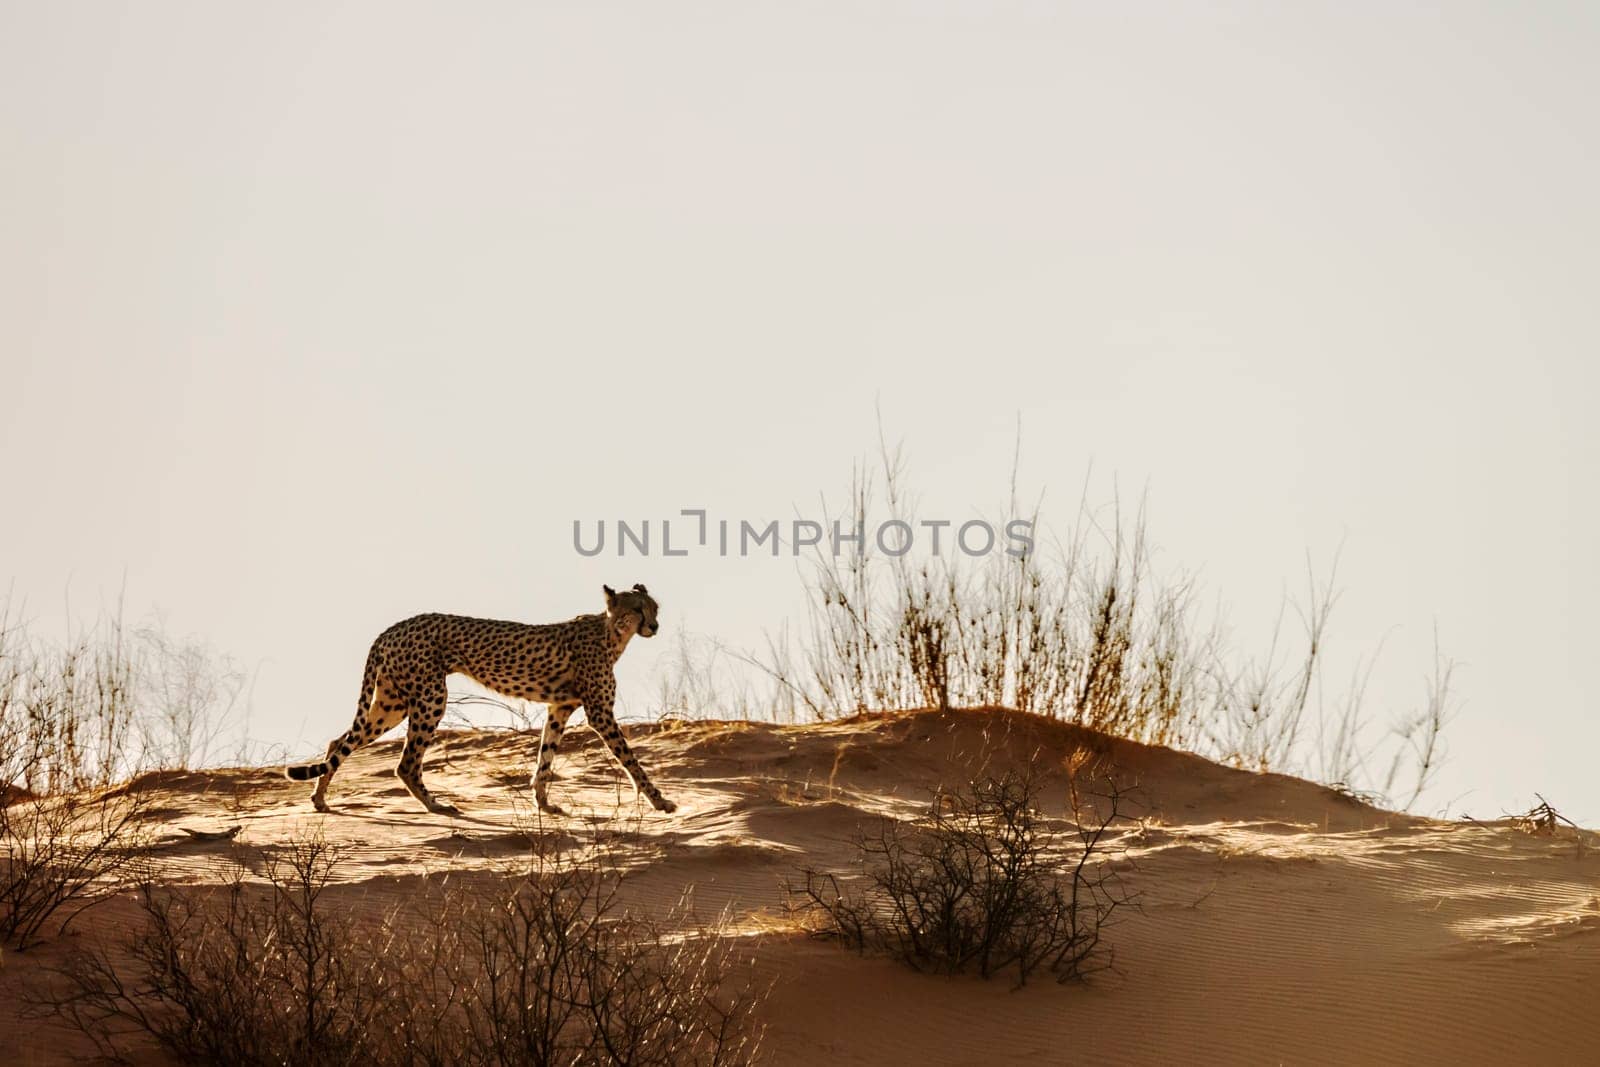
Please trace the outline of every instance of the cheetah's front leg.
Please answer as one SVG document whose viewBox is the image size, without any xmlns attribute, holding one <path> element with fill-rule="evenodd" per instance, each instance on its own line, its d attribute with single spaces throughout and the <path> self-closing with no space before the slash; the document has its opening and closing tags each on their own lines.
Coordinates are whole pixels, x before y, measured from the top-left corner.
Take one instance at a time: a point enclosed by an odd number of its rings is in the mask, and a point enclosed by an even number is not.
<svg viewBox="0 0 1600 1067">
<path fill-rule="evenodd" d="M 590 725 L 602 736 L 613 756 L 630 778 L 636 789 L 647 797 L 654 808 L 665 813 L 676 811 L 676 804 L 664 797 L 651 781 L 632 751 L 613 716 L 611 705 L 585 705 Z"/>
<path fill-rule="evenodd" d="M 561 808 L 550 803 L 547 796 L 549 779 L 553 776 L 553 762 L 559 750 L 566 724 L 579 705 L 575 703 L 550 705 L 541 737 L 541 742 L 532 778 L 532 787 L 538 811 L 554 815 L 565 815 Z"/>
</svg>

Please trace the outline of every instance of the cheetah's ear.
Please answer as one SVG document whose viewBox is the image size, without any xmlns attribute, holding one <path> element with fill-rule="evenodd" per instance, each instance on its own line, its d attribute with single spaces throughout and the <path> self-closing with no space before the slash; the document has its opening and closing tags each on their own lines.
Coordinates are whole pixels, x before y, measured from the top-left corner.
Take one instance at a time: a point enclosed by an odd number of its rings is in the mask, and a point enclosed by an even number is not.
<svg viewBox="0 0 1600 1067">
<path fill-rule="evenodd" d="M 608 585 L 603 585 L 603 590 L 606 602 L 609 608 L 614 602 L 616 597 L 615 591 Z"/>
<path fill-rule="evenodd" d="M 636 583 L 633 587 L 633 592 L 641 594 L 648 595 L 646 587 L 641 583 Z"/>
</svg>

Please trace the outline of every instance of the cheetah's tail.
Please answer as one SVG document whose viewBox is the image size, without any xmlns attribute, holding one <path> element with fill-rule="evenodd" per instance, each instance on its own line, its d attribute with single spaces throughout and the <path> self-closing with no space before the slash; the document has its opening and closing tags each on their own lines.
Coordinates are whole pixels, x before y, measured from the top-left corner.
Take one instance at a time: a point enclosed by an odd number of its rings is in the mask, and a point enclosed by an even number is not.
<svg viewBox="0 0 1600 1067">
<path fill-rule="evenodd" d="M 378 646 L 376 641 L 368 654 L 359 698 L 356 719 L 358 725 L 370 707 L 373 698 L 378 662 Z M 320 778 L 331 773 L 335 766 L 331 761 L 339 746 L 337 742 L 329 748 L 329 759 L 313 763 L 287 766 L 285 773 L 289 779 L 302 781 Z M 345 755 L 350 751 L 346 748 Z"/>
</svg>

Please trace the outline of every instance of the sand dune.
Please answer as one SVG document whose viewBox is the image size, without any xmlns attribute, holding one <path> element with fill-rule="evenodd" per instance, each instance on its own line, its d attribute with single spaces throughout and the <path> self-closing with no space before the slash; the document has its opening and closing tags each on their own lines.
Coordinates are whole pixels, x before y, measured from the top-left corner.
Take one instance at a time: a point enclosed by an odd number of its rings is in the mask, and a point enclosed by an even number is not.
<svg viewBox="0 0 1600 1067">
<path fill-rule="evenodd" d="M 1600 835 L 1533 836 L 1503 824 L 1441 822 L 1381 811 L 1300 779 L 1235 771 L 1195 757 L 1010 712 L 892 714 L 799 728 L 747 723 L 694 723 L 633 729 L 637 751 L 679 811 L 668 817 L 642 811 L 589 731 L 573 732 L 554 794 L 578 823 L 602 819 L 622 830 L 631 866 L 624 893 L 634 905 L 664 913 L 688 892 L 699 915 L 727 914 L 754 947 L 755 967 L 772 990 L 760 1009 L 770 1063 L 1486 1062 L 1595 1062 L 1600 1052 Z M 1109 933 L 1118 969 L 1081 985 L 926 976 L 783 929 L 781 884 L 799 865 L 848 870 L 848 836 L 864 820 L 926 811 L 933 788 L 1024 765 L 1041 768 L 1064 809 L 1066 766 L 1085 749 L 1138 791 L 1145 819 L 1121 837 L 1143 905 Z M 348 849 L 339 892 L 354 907 L 404 899 L 420 874 L 448 869 L 469 877 L 521 852 L 534 735 L 447 733 L 428 759 L 429 786 L 462 807 L 458 818 L 424 814 L 391 776 L 400 742 L 375 744 L 344 767 L 329 793 L 337 813 L 313 814 L 306 786 L 264 769 L 168 774 L 157 782 L 163 877 L 176 881 L 213 878 L 213 860 L 234 850 L 248 857 L 315 826 Z M 51 1023 L 18 1018 L 18 993 L 65 950 L 70 938 L 7 957 L 0 975 L 0 1054 L 7 1063 L 56 1063 L 82 1057 L 83 1040 Z M 132 904 L 113 900 L 80 919 L 81 938 L 105 933 L 132 915 Z M 216 831 L 242 826 L 235 840 L 195 839 L 183 830 Z"/>
</svg>

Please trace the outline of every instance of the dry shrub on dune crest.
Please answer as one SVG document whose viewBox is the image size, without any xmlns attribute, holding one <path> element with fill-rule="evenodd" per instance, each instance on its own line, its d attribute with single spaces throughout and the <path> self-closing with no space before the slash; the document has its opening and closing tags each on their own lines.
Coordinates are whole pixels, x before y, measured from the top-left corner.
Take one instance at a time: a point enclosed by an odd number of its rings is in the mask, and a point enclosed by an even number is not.
<svg viewBox="0 0 1600 1067">
<path fill-rule="evenodd" d="M 0 751 L 0 783 L 36 794 L 58 794 L 111 786 L 145 771 L 188 769 L 216 758 L 223 732 L 232 724 L 246 685 L 245 676 L 230 659 L 198 641 L 173 639 L 156 624 L 130 629 L 115 612 L 89 627 L 72 626 L 68 636 L 57 642 L 35 637 L 8 602 L 0 604 Z"/>
<path fill-rule="evenodd" d="M 106 641 L 87 638 L 60 648 L 40 647 L 7 608 L 0 609 L 0 941 L 22 950 L 116 889 L 137 863 L 145 837 L 139 825 L 144 799 L 139 789 L 111 787 L 127 769 L 123 756 L 132 741 L 134 668 L 117 635 Z"/>
<path fill-rule="evenodd" d="M 1136 901 L 1119 876 L 1111 833 L 1116 825 L 1128 820 L 1128 795 L 1110 779 L 1098 778 L 1089 793 L 1070 788 L 1071 828 L 1052 823 L 1039 810 L 1040 786 L 1034 777 L 1012 774 L 978 781 L 963 789 L 936 795 L 930 813 L 909 825 L 893 821 L 857 833 L 853 845 L 861 868 L 848 884 L 835 875 L 805 868 L 801 883 L 789 886 L 790 910 L 816 935 L 833 938 L 858 951 L 888 955 L 916 969 L 944 973 L 975 972 L 983 977 L 1014 971 L 1020 986 L 1038 969 L 1065 983 L 1111 967 L 1114 956 L 1101 938 L 1120 908 Z"/>
<path fill-rule="evenodd" d="M 733 711 L 765 707 L 768 715 L 823 719 L 872 711 L 999 706 L 1060 718 L 1117 736 L 1186 749 L 1243 768 L 1313 775 L 1406 808 L 1416 801 L 1439 768 L 1442 732 L 1451 711 L 1451 663 L 1438 653 L 1418 711 L 1384 731 L 1373 729 L 1362 706 L 1370 660 L 1342 697 L 1323 696 L 1327 626 L 1336 598 L 1333 575 L 1320 582 L 1309 571 L 1305 596 L 1285 599 L 1264 656 L 1248 656 L 1233 647 L 1220 620 L 1202 615 L 1196 580 L 1157 568 L 1142 505 L 1130 514 L 1115 505 L 1108 516 L 1080 506 L 1079 519 L 1059 542 L 1018 506 L 1014 471 L 1008 516 L 1032 519 L 1035 547 L 1014 556 L 998 549 L 973 558 L 946 546 L 942 554 L 885 554 L 868 535 L 862 551 L 831 552 L 827 537 L 812 551 L 806 626 L 795 642 L 787 632 L 770 641 L 764 655 L 731 655 L 742 667 L 755 667 L 773 685 L 770 697 L 750 699 L 748 679 L 712 654 L 697 656 L 686 645 L 663 686 L 662 708 L 731 707 L 716 691 L 734 690 Z M 888 519 L 916 529 L 915 505 L 906 492 L 902 454 L 884 448 L 879 473 L 859 468 L 844 512 L 825 516 L 824 526 L 872 530 Z M 1284 631 L 1287 617 L 1298 619 L 1299 633 Z"/>
<path fill-rule="evenodd" d="M 147 804 L 140 771 L 182 768 L 207 754 L 243 687 L 243 676 L 204 646 L 171 640 L 154 626 L 129 633 L 115 616 L 56 644 L 35 639 L 8 604 L 0 607 L 0 938 L 21 950 L 67 923 L 82 909 L 127 887 L 140 865 L 150 837 L 143 828 Z"/>
<path fill-rule="evenodd" d="M 621 907 L 617 893 L 620 874 L 603 839 L 571 856 L 541 845 L 521 868 L 484 880 L 448 875 L 420 878 L 401 905 L 373 909 L 360 890 L 335 887 L 339 850 L 307 837 L 265 863 L 260 880 L 238 868 L 219 886 L 195 890 L 147 885 L 140 891 L 144 922 L 121 942 L 76 954 L 32 1010 L 59 1015 L 96 1041 L 103 1053 L 118 1057 L 150 1038 L 184 1062 L 339 1064 L 716 1064 L 749 1062 L 757 1050 L 750 995 L 730 977 L 741 961 L 715 931 L 683 936 Z"/>
</svg>

